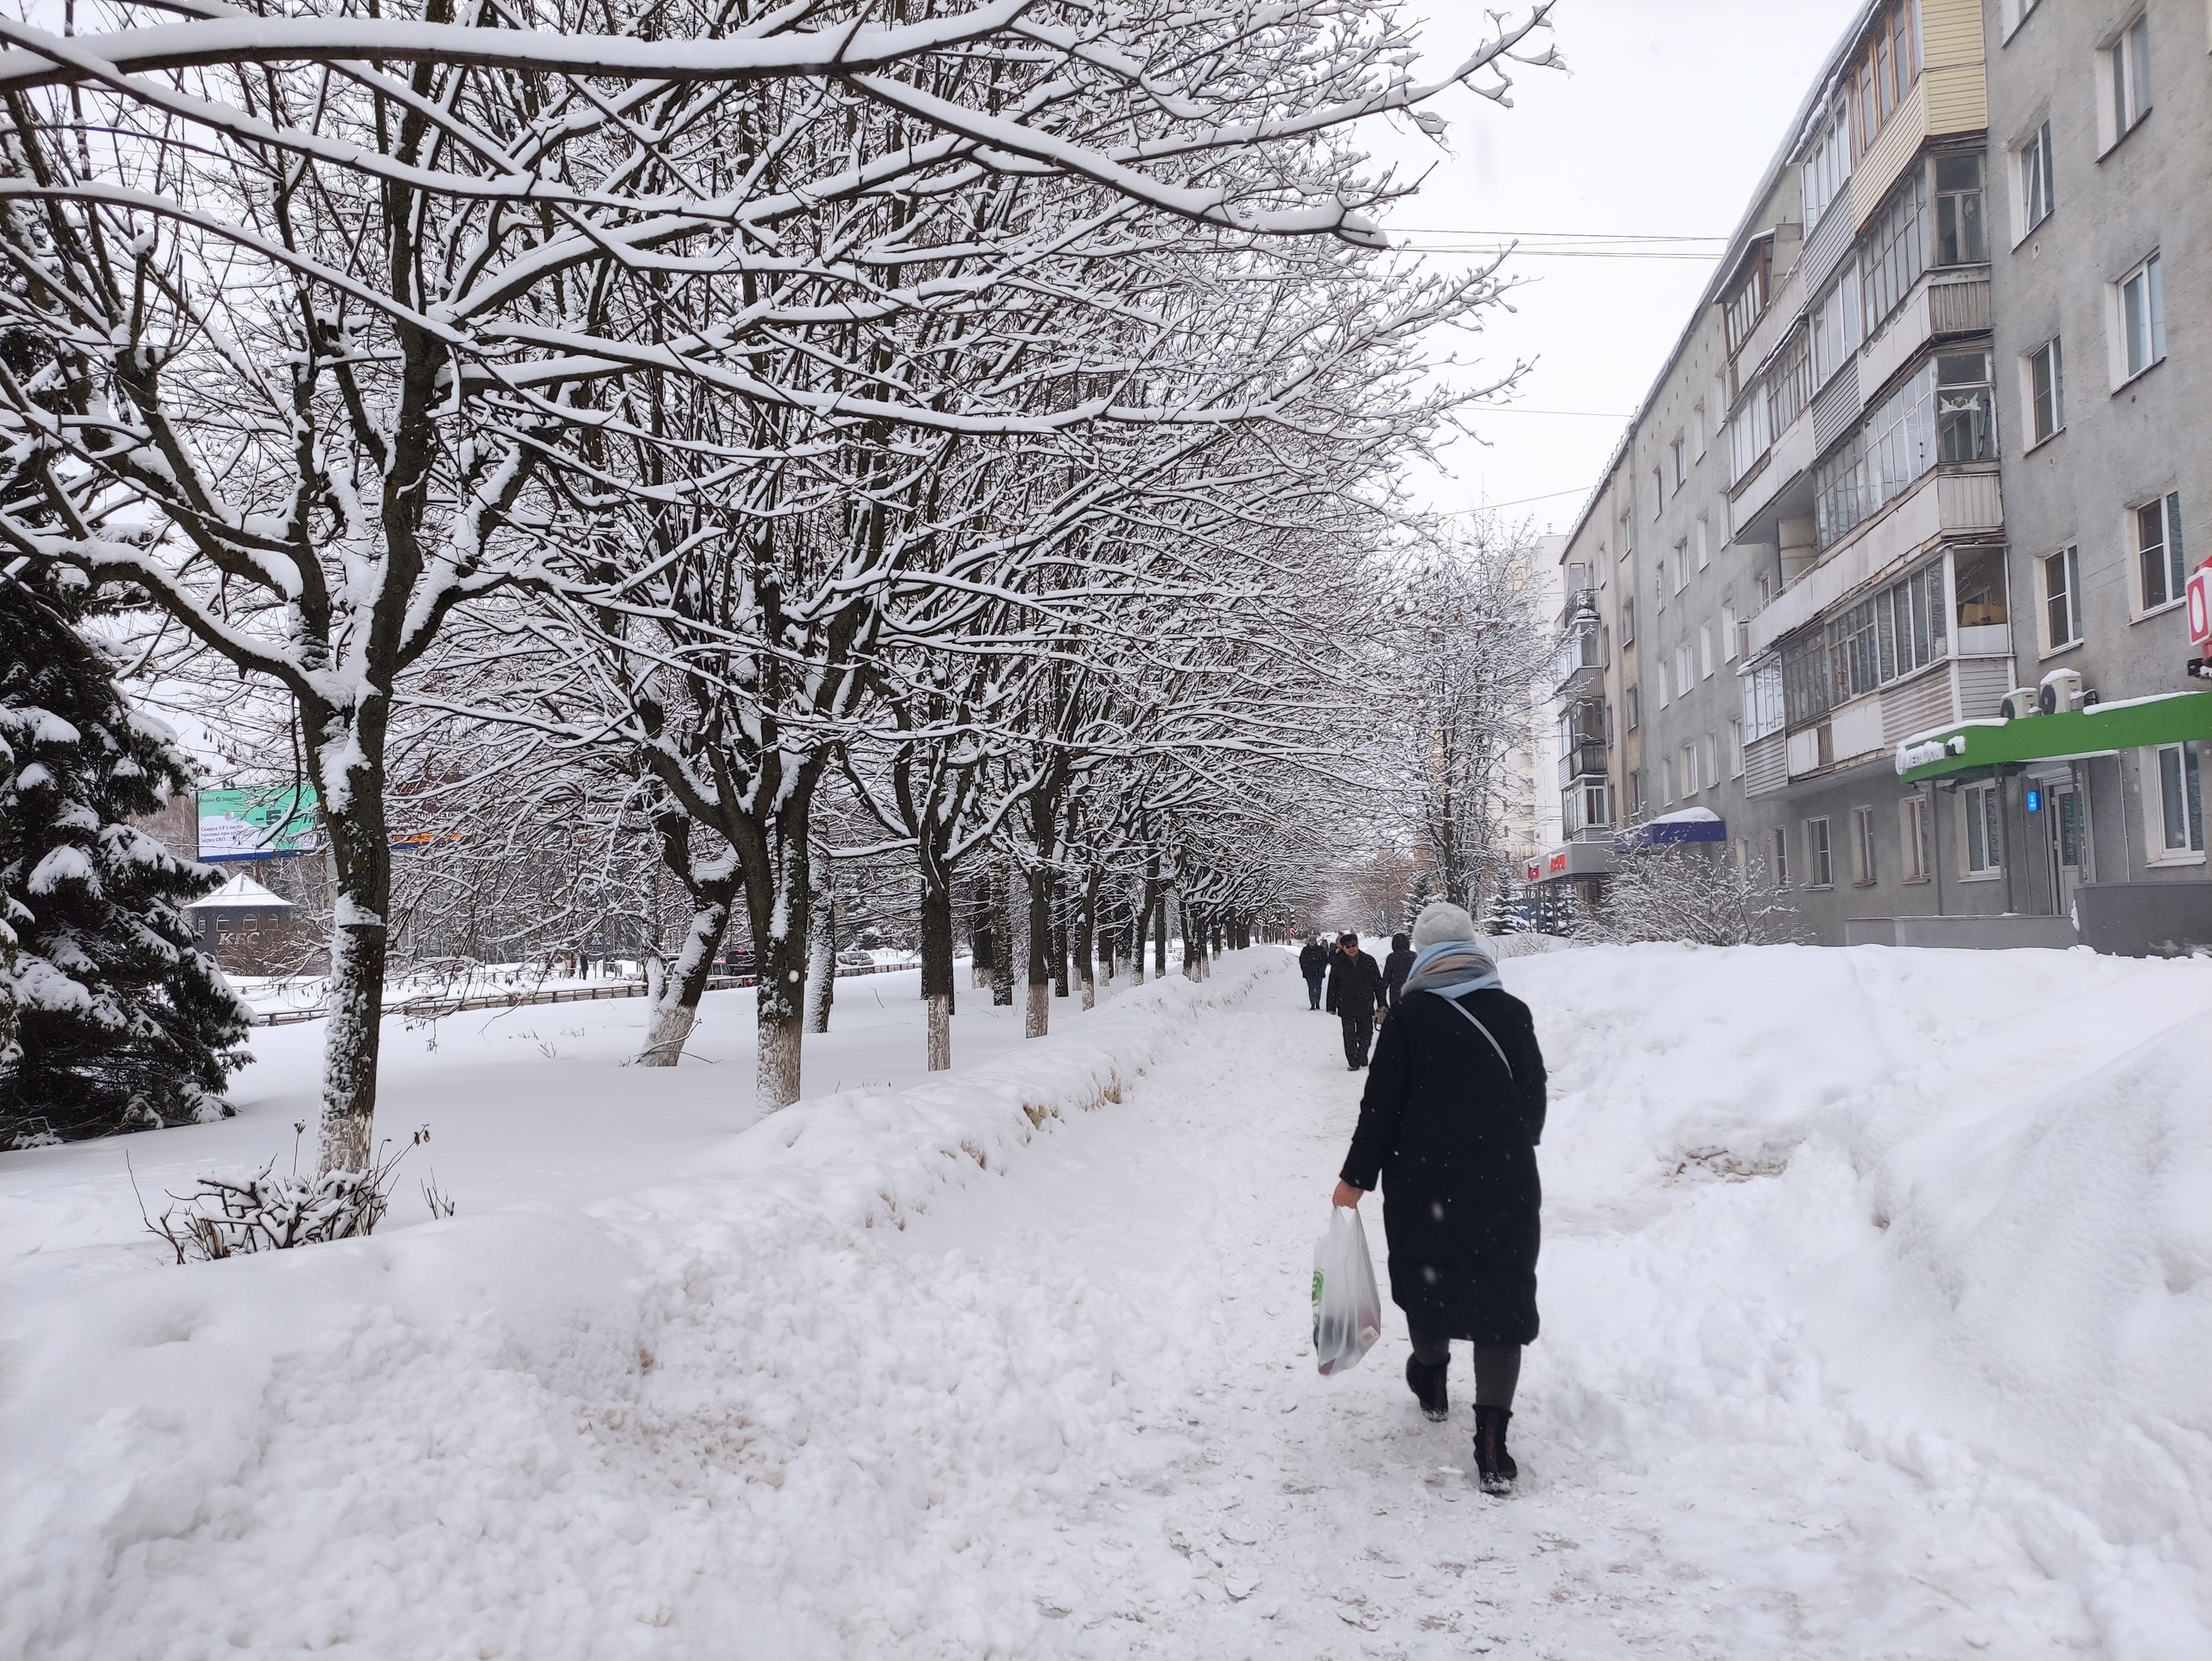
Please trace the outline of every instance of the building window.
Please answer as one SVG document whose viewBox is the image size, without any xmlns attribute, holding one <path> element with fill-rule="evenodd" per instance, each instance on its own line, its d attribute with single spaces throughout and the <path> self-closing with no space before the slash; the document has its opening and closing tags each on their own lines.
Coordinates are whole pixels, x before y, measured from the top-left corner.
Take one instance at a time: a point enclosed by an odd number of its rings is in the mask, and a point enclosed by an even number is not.
<svg viewBox="0 0 2212 1661">
<path fill-rule="evenodd" d="M 1874 836 L 1874 810 L 1869 806 L 1860 806 L 1853 810 L 1853 886 L 1866 887 L 1874 885 L 1877 881 L 1876 851 Z"/>
<path fill-rule="evenodd" d="M 2082 634 L 2078 547 L 2069 547 L 2042 559 L 2046 651 L 2055 652 L 2081 643 Z"/>
<path fill-rule="evenodd" d="M 2052 164 L 2050 122 L 2046 118 L 2026 142 L 2013 150 L 2017 214 L 2015 220 L 2020 239 L 2025 237 L 2050 215 L 2055 207 L 2055 183 Z"/>
<path fill-rule="evenodd" d="M 1864 334 L 1871 335 L 1901 302 L 1927 268 L 1927 169 L 1916 167 L 1909 170 L 1876 214 L 1862 245 L 1861 279 Z"/>
<path fill-rule="evenodd" d="M 1638 686 L 1630 685 L 1624 690 L 1624 704 L 1626 729 L 1631 731 L 1637 730 L 1640 726 L 1640 695 Z"/>
<path fill-rule="evenodd" d="M 1701 741 L 1700 754 L 1703 786 L 1708 789 L 1717 786 L 1719 781 L 1719 761 L 1718 742 L 1714 735 L 1707 733 Z"/>
<path fill-rule="evenodd" d="M 1713 627 L 1709 622 L 1700 626 L 1700 665 L 1701 678 L 1710 678 L 1714 671 L 1715 660 L 1713 648 Z"/>
<path fill-rule="evenodd" d="M 1675 800 L 1673 757 L 1663 754 L 1659 759 L 1660 773 L 1661 805 L 1671 808 Z"/>
<path fill-rule="evenodd" d="M 1686 639 L 1676 649 L 1675 662 L 1675 689 L 1677 696 L 1687 696 L 1694 684 L 1694 665 L 1691 647 Z"/>
<path fill-rule="evenodd" d="M 1710 560 L 1709 543 L 1710 538 L 1708 519 L 1700 515 L 1694 523 L 1693 538 L 1694 548 L 1696 570 L 1702 570 L 1707 569 Z"/>
<path fill-rule="evenodd" d="M 1777 826 L 1771 834 L 1774 885 L 1778 890 L 1789 887 L 1789 834 L 1785 829 Z"/>
<path fill-rule="evenodd" d="M 1675 490 L 1680 491 L 1687 482 L 1687 441 L 1683 435 L 1678 434 L 1671 442 Z"/>
<path fill-rule="evenodd" d="M 1768 302 L 1771 243 L 1761 243 L 1745 278 L 1723 303 L 1727 350 L 1731 355 L 1736 354 L 1764 312 Z"/>
<path fill-rule="evenodd" d="M 1821 705 L 1816 689 L 1808 689 L 1806 697 L 1808 713 L 1867 694 L 1881 685 L 1927 668 L 1944 650 L 1943 567 L 1940 559 L 1904 580 L 1890 585 L 1833 619 L 1826 629 L 1826 652 L 1829 678 L 1829 705 Z"/>
<path fill-rule="evenodd" d="M 1657 609 L 1663 612 L 1667 595 L 1667 562 L 1662 558 L 1656 562 L 1655 590 Z"/>
<path fill-rule="evenodd" d="M 1987 258 L 1984 220 L 1982 159 L 1978 151 L 1940 156 L 1935 160 L 1936 193 L 1936 266 L 1942 267 L 1984 263 Z"/>
<path fill-rule="evenodd" d="M 2178 493 L 2171 493 L 2133 509 L 2144 609 L 2148 611 L 2183 599 L 2187 576 L 2182 539 Z"/>
<path fill-rule="evenodd" d="M 1744 724 L 1740 717 L 1729 721 L 1727 731 L 1728 773 L 1732 779 L 1743 777 L 1745 771 L 1744 751 Z"/>
<path fill-rule="evenodd" d="M 1642 768 L 1631 771 L 1629 780 L 1631 797 L 1630 811 L 1639 818 L 1647 811 L 1649 800 L 1646 774 Z"/>
<path fill-rule="evenodd" d="M 1963 550 L 1954 555 L 1954 584 L 1957 605 L 1957 626 L 1961 630 L 2009 625 L 2009 611 L 2005 557 L 2001 549 L 1984 548 L 1969 550 Z M 1937 652 L 1942 651 L 1941 615 L 1939 604 L 1936 641 Z"/>
<path fill-rule="evenodd" d="M 2159 807 L 2158 843 L 2152 850 L 2153 858 L 2175 859 L 2205 853 L 2205 840 L 2199 744 L 2179 743 L 2161 747 L 2154 752 Z"/>
<path fill-rule="evenodd" d="M 1663 511 L 1664 488 L 1662 469 L 1655 465 L 1651 470 L 1654 484 L 1651 517 L 1656 521 L 1661 518 Z"/>
<path fill-rule="evenodd" d="M 1720 610 L 1721 656 L 1724 662 L 1732 663 L 1737 659 L 1738 650 L 1737 637 L 1738 627 L 1732 603 L 1724 603 Z"/>
<path fill-rule="evenodd" d="M 2038 0 L 2001 0 L 2000 15 L 2004 30 L 2006 37 L 2034 10 Z"/>
<path fill-rule="evenodd" d="M 1624 647 L 1634 645 L 1636 639 L 1635 615 L 1635 603 L 1632 598 L 1623 599 L 1620 609 L 1620 617 L 1622 633 L 1622 642 Z"/>
<path fill-rule="evenodd" d="M 1916 0 L 1894 0 L 1877 15 L 1868 44 L 1862 48 L 1849 84 L 1853 118 L 1855 153 L 1863 157 L 1910 93 L 1920 73 Z"/>
<path fill-rule="evenodd" d="M 1739 678 L 1743 691 L 1745 742 L 1754 742 L 1780 730 L 1785 723 L 1786 703 L 1782 660 L 1771 655 Z"/>
<path fill-rule="evenodd" d="M 1930 878 L 1928 827 L 1928 804 L 1925 797 L 1916 794 L 1904 798 L 1901 803 L 1901 839 L 1904 865 L 1903 881 L 1909 883 L 1923 883 Z"/>
<path fill-rule="evenodd" d="M 2136 126 L 2152 108 L 2148 17 L 2139 15 L 2099 56 L 2098 70 L 2107 94 L 2099 125 L 2106 148 L 2117 143 Z"/>
<path fill-rule="evenodd" d="M 1994 408 L 1990 354 L 1982 350 L 1941 354 L 1936 363 L 1936 443 L 1937 461 L 1948 464 L 1985 461 L 1995 459 Z"/>
<path fill-rule="evenodd" d="M 2030 449 L 2047 440 L 2065 428 L 2063 350 L 2060 340 L 2056 336 L 2026 357 L 2024 366 L 2031 430 Z"/>
<path fill-rule="evenodd" d="M 2001 870 L 2003 841 L 1999 786 L 1993 781 L 1967 786 L 1961 793 L 1964 811 L 1966 873 L 1970 876 L 1990 875 Z"/>
<path fill-rule="evenodd" d="M 2163 360 L 2166 351 L 2160 259 L 2155 253 L 2113 286 L 2113 333 L 2119 345 L 2113 366 L 2115 385 L 2126 383 Z"/>
<path fill-rule="evenodd" d="M 1821 818 L 1804 821 L 1806 862 L 1805 884 L 1810 888 L 1827 888 L 1833 887 L 1833 881 L 1828 819 Z"/>
<path fill-rule="evenodd" d="M 1624 509 L 1619 516 L 1619 558 L 1625 559 L 1630 557 L 1634 552 L 1632 510 Z"/>
<path fill-rule="evenodd" d="M 1848 177 L 1850 166 L 1848 114 L 1846 106 L 1840 103 L 1831 111 L 1827 123 L 1802 164 L 1803 222 L 1808 232 L 1821 220 L 1828 205 L 1837 198 Z"/>
<path fill-rule="evenodd" d="M 1855 266 L 1847 262 L 1814 307 L 1810 332 L 1811 357 L 1814 385 L 1823 385 L 1857 350 L 1862 340 L 1862 309 L 1861 291 Z"/>
<path fill-rule="evenodd" d="M 1707 404 L 1701 398 L 1694 404 L 1693 429 L 1695 439 L 1695 454 L 1698 459 L 1702 460 L 1708 449 L 1708 422 Z"/>
<path fill-rule="evenodd" d="M 1686 799 L 1696 795 L 1700 785 L 1700 774 L 1695 741 L 1684 742 L 1680 748 L 1680 775 L 1682 796 Z"/>
</svg>

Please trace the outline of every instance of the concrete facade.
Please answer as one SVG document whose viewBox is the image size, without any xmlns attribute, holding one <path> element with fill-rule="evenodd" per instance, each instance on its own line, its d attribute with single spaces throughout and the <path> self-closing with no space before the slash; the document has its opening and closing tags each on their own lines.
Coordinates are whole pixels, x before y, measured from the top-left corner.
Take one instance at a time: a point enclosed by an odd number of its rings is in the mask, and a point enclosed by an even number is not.
<svg viewBox="0 0 2212 1661">
<path fill-rule="evenodd" d="M 2170 594 L 2143 599 L 2133 511 L 2152 501 L 2171 506 L 2192 567 L 2211 547 L 2212 393 L 2200 367 L 2207 300 L 2211 6 L 2192 0 L 2104 8 L 2101 0 L 2044 0 L 2012 18 L 2005 1 L 1874 0 L 1840 40 L 1764 178 L 1723 262 L 1565 546 L 1561 697 L 1586 732 L 1601 730 L 1605 825 L 1590 810 L 1599 754 L 1561 766 L 1566 831 L 1594 838 L 1669 811 L 1704 806 L 1726 819 L 1738 870 L 1790 889 L 1811 937 L 1828 944 L 1914 933 L 1885 920 L 2035 915 L 2063 921 L 2082 883 L 2202 875 L 2199 849 L 2171 850 L 2157 812 L 2173 796 L 2177 758 L 2121 755 L 1911 786 L 1900 780 L 1897 747 L 1917 734 L 1998 714 L 2006 693 L 2076 661 L 2107 700 L 2185 689 L 2186 633 Z M 2120 280 L 2160 250 L 2165 356 L 2134 376 L 2107 375 Z M 2097 132 L 2113 44 L 2140 17 L 2150 38 L 2149 111 L 2126 133 Z M 2078 545 L 2083 638 L 2054 645 L 2043 635 L 2042 554 Z M 2018 221 L 2021 143 L 2050 118 L 2059 206 L 2031 234 Z M 2072 339 L 2064 429 L 2037 442 L 2031 354 L 2056 334 Z M 1993 943 L 2052 930 L 1951 931 Z M 1579 632 L 1599 634 L 1599 667 L 1573 648 Z"/>
</svg>

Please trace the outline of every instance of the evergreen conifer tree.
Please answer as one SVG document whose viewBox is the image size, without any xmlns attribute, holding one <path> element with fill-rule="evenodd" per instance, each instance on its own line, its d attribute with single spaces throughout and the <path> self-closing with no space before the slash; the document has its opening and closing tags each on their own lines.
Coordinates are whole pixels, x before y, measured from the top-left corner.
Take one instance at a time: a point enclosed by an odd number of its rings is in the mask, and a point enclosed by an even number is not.
<svg viewBox="0 0 2212 1661">
<path fill-rule="evenodd" d="M 183 761 L 164 729 L 130 707 L 105 656 L 79 629 L 86 601 L 67 576 L 27 568 L 0 576 L 0 919 L 12 939 L 0 940 L 0 1147 L 16 1147 L 213 1118 L 231 1112 L 221 1098 L 226 1078 L 245 1061 L 245 1011 L 212 962 L 196 949 L 181 907 L 216 886 L 216 874 L 176 857 L 132 824 L 190 785 Z"/>
</svg>

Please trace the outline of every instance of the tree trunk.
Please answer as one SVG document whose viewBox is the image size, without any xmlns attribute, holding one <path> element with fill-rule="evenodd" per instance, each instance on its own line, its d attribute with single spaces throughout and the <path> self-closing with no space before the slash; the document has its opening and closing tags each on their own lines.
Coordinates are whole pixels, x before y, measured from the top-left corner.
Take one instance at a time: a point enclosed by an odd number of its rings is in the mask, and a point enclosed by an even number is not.
<svg viewBox="0 0 2212 1661">
<path fill-rule="evenodd" d="M 1096 990 L 1093 964 L 1097 938 L 1096 913 L 1101 886 L 1101 874 L 1094 868 L 1087 874 L 1085 887 L 1075 921 L 1074 958 L 1076 972 L 1080 983 L 1082 1007 L 1087 1010 L 1096 1007 Z"/>
<path fill-rule="evenodd" d="M 372 1164 L 384 988 L 388 948 L 391 854 L 384 799 L 384 706 L 378 701 L 358 711 L 350 729 L 334 711 L 315 722 L 302 710 L 303 724 L 330 736 L 316 753 L 314 780 L 323 813 L 335 892 L 323 1065 L 318 1172 L 365 1171 Z"/>
<path fill-rule="evenodd" d="M 1156 980 L 1166 977 L 1169 913 L 1167 893 L 1162 889 L 1150 902 L 1154 912 L 1154 974 Z"/>
<path fill-rule="evenodd" d="M 992 984 L 993 946 L 991 890 L 987 865 L 985 877 L 970 881 L 970 912 L 971 986 L 979 991 Z"/>
<path fill-rule="evenodd" d="M 1050 954 L 1052 936 L 1051 876 L 1048 869 L 1041 867 L 1026 875 L 1028 902 L 1027 999 L 1025 1022 L 1025 1039 L 1039 1039 L 1048 1034 L 1051 992 Z"/>
<path fill-rule="evenodd" d="M 710 900 L 694 911 L 687 932 L 674 963 L 664 973 L 651 1008 L 647 1042 L 638 1058 L 640 1065 L 650 1066 L 676 1066 L 696 1022 L 698 1006 L 713 971 L 714 962 L 728 926 L 731 907 L 726 899 Z"/>
<path fill-rule="evenodd" d="M 1203 948 L 1198 939 L 1192 907 L 1179 896 L 1177 902 L 1182 947 L 1182 972 L 1186 979 L 1195 982 L 1203 977 L 1198 961 Z"/>
<path fill-rule="evenodd" d="M 1071 996 L 1070 945 L 1065 889 L 1061 878 L 1055 872 L 1050 882 L 1050 902 L 1052 919 L 1052 947 L 1053 996 L 1065 999 Z"/>
<path fill-rule="evenodd" d="M 810 918 L 805 1008 L 807 1032 L 827 1034 L 835 996 L 836 907 L 834 890 L 826 889 L 816 898 Z"/>
<path fill-rule="evenodd" d="M 931 1072 L 949 1070 L 951 1066 L 951 1019 L 954 1012 L 955 917 L 952 879 L 939 854 L 925 844 L 920 852 L 920 908 L 921 991 L 927 1010 L 927 1069 Z"/>
<path fill-rule="evenodd" d="M 992 1001 L 995 1007 L 1012 1007 L 1014 1001 L 1014 961 L 1015 953 L 1011 869 L 1002 856 L 993 860 L 988 876 L 992 912 L 991 935 L 995 945 L 992 970 Z"/>
<path fill-rule="evenodd" d="M 805 995 L 810 937 L 810 864 L 804 811 L 791 815 L 796 823 L 771 820 L 759 828 L 758 839 L 747 852 L 746 888 L 757 964 L 757 1108 L 761 1113 L 772 1112 L 800 1098 Z M 756 866 L 766 880 L 751 881 Z"/>
<path fill-rule="evenodd" d="M 1141 883 L 1137 903 L 1134 909 L 1130 958 L 1131 986 L 1142 986 L 1146 978 L 1146 950 L 1152 912 L 1151 892 L 1149 883 Z"/>
</svg>

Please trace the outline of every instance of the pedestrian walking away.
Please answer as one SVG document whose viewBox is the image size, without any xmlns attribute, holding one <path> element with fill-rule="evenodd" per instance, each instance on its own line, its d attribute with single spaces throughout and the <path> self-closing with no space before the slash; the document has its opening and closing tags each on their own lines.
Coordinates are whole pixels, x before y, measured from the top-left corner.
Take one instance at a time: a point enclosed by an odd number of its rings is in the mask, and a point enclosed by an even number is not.
<svg viewBox="0 0 2212 1661">
<path fill-rule="evenodd" d="M 1375 1015 L 1385 995 L 1382 971 L 1376 960 L 1361 950 L 1357 934 L 1345 932 L 1330 972 L 1329 1005 L 1340 1019 L 1348 1069 L 1356 1071 L 1367 1066 L 1375 1027 Z"/>
<path fill-rule="evenodd" d="M 1329 953 L 1319 935 L 1315 935 L 1306 944 L 1300 955 L 1299 964 L 1309 993 L 1309 1009 L 1318 1010 L 1321 1008 L 1323 986 L 1329 966 Z"/>
<path fill-rule="evenodd" d="M 1383 964 L 1383 975 L 1388 994 L 1388 1009 L 1395 1010 L 1399 1004 L 1404 983 L 1412 966 L 1414 956 L 1408 934 L 1401 932 L 1392 936 L 1392 950 Z"/>
<path fill-rule="evenodd" d="M 1383 1026 L 1333 1203 L 1348 1207 L 1381 1187 L 1392 1299 L 1406 1314 L 1412 1345 L 1406 1379 L 1429 1418 L 1448 1417 L 1446 1380 L 1452 1340 L 1472 1341 L 1475 1378 L 1475 1462 L 1485 1492 L 1509 1493 L 1518 1471 L 1506 1442 L 1522 1348 L 1538 1334 L 1535 1271 L 1540 1245 L 1541 1187 L 1535 1151 L 1545 1122 L 1547 1072 L 1528 1008 L 1504 990 L 1465 910 L 1440 901 L 1423 910 L 1411 934 L 1414 955 L 1396 1014 Z"/>
</svg>

